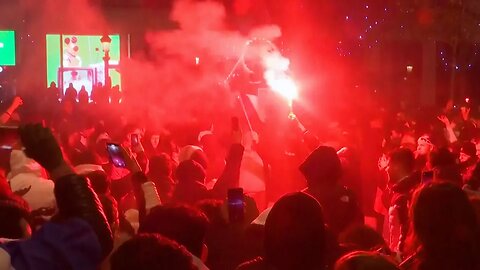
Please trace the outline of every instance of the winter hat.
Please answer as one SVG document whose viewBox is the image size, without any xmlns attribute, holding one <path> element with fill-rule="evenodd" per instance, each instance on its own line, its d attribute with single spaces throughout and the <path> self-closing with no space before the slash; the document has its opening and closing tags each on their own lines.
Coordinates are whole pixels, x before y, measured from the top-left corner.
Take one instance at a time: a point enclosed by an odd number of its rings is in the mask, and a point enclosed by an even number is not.
<svg viewBox="0 0 480 270">
<path fill-rule="evenodd" d="M 180 163 L 187 160 L 194 160 L 200 164 L 204 169 L 206 169 L 208 164 L 207 158 L 201 147 L 196 146 L 192 145 L 187 145 L 180 150 L 178 156 L 178 162 Z"/>
<path fill-rule="evenodd" d="M 180 183 L 185 182 L 192 182 L 197 181 L 203 183 L 205 179 L 206 175 L 205 170 L 199 163 L 193 160 L 187 160 L 182 162 L 181 162 L 176 169 L 175 173 L 175 177 Z"/>
<path fill-rule="evenodd" d="M 110 187 L 110 182 L 107 175 L 102 166 L 94 164 L 83 164 L 75 167 L 74 169 L 77 174 L 85 176 L 89 179 L 92 187 L 95 192 L 99 194 L 108 194 Z"/>
</svg>

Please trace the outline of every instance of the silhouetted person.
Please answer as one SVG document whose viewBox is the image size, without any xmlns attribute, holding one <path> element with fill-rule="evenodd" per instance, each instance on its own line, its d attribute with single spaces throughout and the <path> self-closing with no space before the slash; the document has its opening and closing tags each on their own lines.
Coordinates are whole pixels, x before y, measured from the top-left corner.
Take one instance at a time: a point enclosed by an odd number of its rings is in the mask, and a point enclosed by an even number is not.
<svg viewBox="0 0 480 270">
<path fill-rule="evenodd" d="M 416 191 L 413 197 L 412 205 L 412 209 L 410 217 L 412 221 L 412 245 L 410 248 L 415 254 L 402 263 L 402 269 L 413 270 L 445 270 L 449 269 L 464 270 L 469 270 L 480 269 L 479 228 L 473 206 L 472 206 L 465 193 L 458 187 L 448 182 L 442 183 L 431 183 Z"/>
<path fill-rule="evenodd" d="M 351 190 L 346 187 L 340 185 L 339 181 L 342 175 L 342 166 L 336 152 L 332 147 L 320 146 L 309 155 L 305 161 L 301 164 L 300 169 L 307 181 L 308 187 L 305 192 L 313 196 L 320 202 L 324 210 L 325 220 L 332 232 L 337 235 L 350 226 L 354 224 L 363 224 L 363 215 L 355 195 Z"/>
<path fill-rule="evenodd" d="M 82 86 L 81 89 L 78 94 L 78 99 L 80 104 L 84 105 L 89 103 L 89 97 L 88 93 L 85 88 L 85 86 Z"/>
<path fill-rule="evenodd" d="M 194 208 L 186 206 L 157 206 L 152 208 L 144 220 L 140 225 L 139 232 L 142 233 L 157 233 L 175 241 L 185 247 L 193 256 L 194 264 L 201 267 L 198 269 L 205 269 L 201 260 L 205 261 L 207 257 L 207 251 L 205 243 L 206 234 L 209 222 L 206 216 L 200 211 Z"/>
<path fill-rule="evenodd" d="M 132 270 L 130 269 L 143 270 L 169 269 L 186 270 L 192 270 L 197 269 L 192 263 L 192 257 L 184 247 L 171 240 L 157 234 L 141 234 L 134 237 L 123 244 L 113 253 L 110 259 L 111 266 L 111 270 Z"/>
<path fill-rule="evenodd" d="M 160 154 L 150 158 L 149 163 L 148 177 L 156 184 L 162 203 L 166 203 L 170 201 L 173 194 L 175 183 L 172 177 L 173 163 L 170 157 L 166 154 Z"/>
<path fill-rule="evenodd" d="M 347 254 L 338 260 L 335 266 L 335 270 L 390 270 L 398 270 L 400 269 L 393 260 L 393 259 L 383 255 L 373 252 L 358 251 Z"/>
<path fill-rule="evenodd" d="M 265 256 L 243 264 L 236 269 L 240 270 L 267 269 L 285 270 L 304 269 L 302 270 L 325 269 L 326 235 L 326 230 L 321 206 L 311 195 L 300 192 L 285 195 L 275 203 L 268 215 L 265 224 L 265 238 L 264 242 L 265 252 Z"/>
<path fill-rule="evenodd" d="M 172 201 L 178 203 L 193 204 L 201 200 L 211 197 L 204 183 L 206 175 L 204 168 L 197 162 L 193 160 L 187 160 L 180 163 L 177 168 L 175 172 L 175 177 L 178 182 L 175 189 L 173 193 Z"/>
<path fill-rule="evenodd" d="M 388 177 L 388 191 L 390 191 L 390 205 L 388 205 L 389 209 L 389 244 L 391 249 L 397 252 L 403 252 L 405 242 L 408 231 L 408 207 L 411 197 L 411 193 L 420 182 L 419 174 L 414 174 L 415 164 L 415 157 L 413 152 L 406 148 L 402 148 L 393 152 L 390 156 L 389 165 L 387 169 Z"/>
<path fill-rule="evenodd" d="M 72 83 L 70 83 L 67 89 L 66 88 L 64 99 L 72 102 L 76 102 L 77 96 L 77 91 L 74 87 Z"/>
<path fill-rule="evenodd" d="M 53 81 L 49 84 L 51 85 L 47 88 L 46 99 L 48 103 L 58 103 L 58 100 L 60 96 L 60 94 L 59 90 L 56 85 Z"/>
</svg>

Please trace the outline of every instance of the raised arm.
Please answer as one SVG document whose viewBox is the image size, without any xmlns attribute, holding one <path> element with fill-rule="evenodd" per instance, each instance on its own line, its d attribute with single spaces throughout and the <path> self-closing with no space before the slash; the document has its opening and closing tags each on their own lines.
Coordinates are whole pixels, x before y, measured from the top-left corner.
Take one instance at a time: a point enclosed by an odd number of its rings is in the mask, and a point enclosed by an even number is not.
<svg viewBox="0 0 480 270">
<path fill-rule="evenodd" d="M 80 219 L 88 223 L 95 233 L 101 247 L 102 257 L 106 257 L 112 249 L 113 245 L 113 241 L 111 231 L 98 198 L 87 179 L 74 173 L 70 166 L 66 164 L 58 143 L 49 129 L 38 124 L 34 125 L 28 125 L 21 127 L 19 131 L 22 143 L 25 148 L 25 153 L 31 158 L 35 160 L 47 170 L 52 178 L 55 182 L 55 187 L 54 191 L 59 212 L 53 219 L 53 221 L 61 224 L 75 218 Z"/>
<path fill-rule="evenodd" d="M 10 119 L 13 113 L 22 105 L 23 105 L 23 100 L 19 97 L 15 97 L 12 103 L 5 112 L 3 112 L 0 116 L 0 124 L 3 125 L 7 123 Z"/>
</svg>

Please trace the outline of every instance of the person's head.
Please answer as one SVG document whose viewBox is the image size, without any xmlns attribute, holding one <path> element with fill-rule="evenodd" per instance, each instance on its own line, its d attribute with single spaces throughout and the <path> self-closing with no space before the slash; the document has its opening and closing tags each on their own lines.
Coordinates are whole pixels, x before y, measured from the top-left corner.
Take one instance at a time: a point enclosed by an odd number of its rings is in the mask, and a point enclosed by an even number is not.
<svg viewBox="0 0 480 270">
<path fill-rule="evenodd" d="M 458 137 L 459 141 L 470 141 L 478 136 L 479 132 L 478 129 L 473 122 L 469 121 L 465 121 L 464 124 L 461 129 L 460 133 Z"/>
<path fill-rule="evenodd" d="M 175 242 L 157 234 L 140 234 L 122 244 L 112 255 L 110 259 L 111 270 L 130 270 L 134 269 L 139 270 L 154 270 L 167 269 L 188 270 L 192 270 L 196 269 L 192 262 L 192 257 L 184 247 Z"/>
<path fill-rule="evenodd" d="M 436 263 L 434 261 L 451 262 L 459 260 L 466 264 L 470 264 L 478 257 L 479 229 L 474 210 L 465 193 L 458 187 L 450 183 L 444 182 L 428 184 L 417 190 L 414 194 L 410 211 L 410 217 L 412 222 L 413 238 L 421 248 L 425 263 L 429 264 Z"/>
<path fill-rule="evenodd" d="M 123 146 L 127 148 L 131 148 L 132 147 L 131 143 L 133 133 L 134 134 L 137 136 L 140 141 L 143 136 L 143 132 L 142 129 L 136 126 L 131 124 L 127 124 L 124 128 L 122 134 L 122 136 L 124 137 L 120 138 Z"/>
<path fill-rule="evenodd" d="M 95 153 L 100 160 L 101 162 L 109 159 L 109 157 L 107 149 L 107 143 L 111 142 L 112 139 L 110 137 L 107 133 L 102 133 L 97 136 L 97 137 L 92 145 L 93 145 Z"/>
<path fill-rule="evenodd" d="M 181 162 L 177 167 L 175 171 L 175 177 L 178 181 L 180 184 L 185 183 L 191 183 L 196 181 L 197 182 L 204 183 L 206 175 L 205 169 L 197 162 L 193 160 L 188 160 Z"/>
<path fill-rule="evenodd" d="M 345 255 L 338 260 L 335 265 L 335 270 L 398 270 L 400 269 L 395 263 L 392 259 L 374 252 L 357 251 Z"/>
<path fill-rule="evenodd" d="M 395 182 L 399 180 L 403 177 L 410 175 L 413 172 L 415 164 L 415 158 L 413 153 L 410 149 L 402 148 L 392 152 L 390 155 L 389 164 L 387 168 L 387 172 L 389 177 L 392 182 Z"/>
<path fill-rule="evenodd" d="M 102 166 L 93 164 L 82 164 L 75 167 L 76 174 L 82 175 L 88 178 L 93 189 L 97 194 L 105 194 L 109 193 L 110 189 L 110 180 L 107 175 L 105 171 L 103 170 Z"/>
<path fill-rule="evenodd" d="M 269 213 L 265 223 L 265 258 L 268 264 L 279 270 L 286 269 L 319 269 L 323 264 L 323 260 L 326 242 L 326 234 L 322 209 L 318 201 L 311 196 L 305 193 L 298 192 L 285 195 L 276 202 Z"/>
<path fill-rule="evenodd" d="M 150 137 L 150 144 L 151 144 L 153 148 L 157 148 L 160 142 L 160 135 L 158 134 L 152 134 Z"/>
<path fill-rule="evenodd" d="M 416 153 L 420 156 L 425 156 L 429 155 L 432 150 L 434 149 L 434 146 L 429 135 L 424 135 L 420 137 L 417 142 L 417 149 Z"/>
<path fill-rule="evenodd" d="M 385 248 L 386 244 L 384 238 L 377 231 L 370 227 L 365 225 L 358 225 L 349 228 L 340 234 L 339 239 L 340 244 L 346 246 L 355 248 L 356 250 L 371 251 L 380 248 Z"/>
<path fill-rule="evenodd" d="M 459 160 L 462 163 L 466 162 L 470 160 L 475 161 L 478 159 L 476 154 L 477 152 L 476 145 L 472 142 L 468 141 L 463 143 L 460 151 Z"/>
<path fill-rule="evenodd" d="M 68 85 L 69 88 L 73 88 L 73 83 L 69 83 L 69 87 Z"/>
<path fill-rule="evenodd" d="M 456 158 L 454 154 L 447 148 L 446 147 L 442 147 L 432 151 L 430 154 L 430 162 L 432 167 L 436 168 L 447 167 L 456 164 Z"/>
<path fill-rule="evenodd" d="M 56 84 L 53 80 L 50 84 L 51 89 L 52 88 L 56 87 Z"/>
<path fill-rule="evenodd" d="M 224 202 L 220 200 L 206 199 L 196 203 L 196 207 L 200 209 L 207 217 L 213 227 L 223 226 L 227 223 L 227 219 L 224 216 L 222 212 L 222 207 L 224 203 Z"/>
<path fill-rule="evenodd" d="M 78 96 L 79 102 L 82 103 L 88 103 L 89 99 L 88 93 L 83 85 L 82 88 L 79 93 Z"/>
<path fill-rule="evenodd" d="M 179 150 L 178 158 L 179 162 L 185 161 L 188 160 L 193 160 L 200 164 L 205 170 L 208 169 L 208 159 L 206 155 L 200 147 L 191 145 L 188 145 Z"/>
<path fill-rule="evenodd" d="M 313 188 L 321 186 L 326 186 L 335 185 L 341 177 L 342 173 L 342 168 L 340 160 L 336 152 L 332 147 L 324 146 L 320 146 L 312 152 L 300 166 L 300 170 L 306 179 L 308 184 L 309 188 Z"/>
<path fill-rule="evenodd" d="M 27 203 L 21 198 L 11 193 L 7 194 L 0 194 L 0 238 L 16 239 L 20 239 L 27 238 L 31 235 L 31 229 L 29 223 L 28 224 L 30 210 Z"/>
<path fill-rule="evenodd" d="M 173 166 L 172 161 L 169 155 L 164 153 L 162 153 L 162 154 L 151 157 L 149 161 L 149 174 L 153 177 L 170 177 L 172 174 Z"/>
<path fill-rule="evenodd" d="M 152 208 L 150 212 L 145 219 L 139 228 L 139 232 L 144 233 L 158 233 L 171 239 L 186 247 L 192 254 L 200 258 L 203 254 L 204 250 L 204 242 L 207 229 L 209 222 L 206 216 L 200 211 L 194 208 L 186 206 L 179 206 L 171 205 L 169 206 L 159 206 Z"/>
</svg>

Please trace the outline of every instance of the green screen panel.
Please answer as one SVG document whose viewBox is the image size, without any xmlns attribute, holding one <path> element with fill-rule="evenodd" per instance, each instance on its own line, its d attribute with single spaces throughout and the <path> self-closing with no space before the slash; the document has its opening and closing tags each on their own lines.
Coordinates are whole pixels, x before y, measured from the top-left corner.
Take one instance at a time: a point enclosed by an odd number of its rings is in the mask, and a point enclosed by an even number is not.
<svg viewBox="0 0 480 270">
<path fill-rule="evenodd" d="M 47 78 L 47 85 L 54 81 L 58 86 L 63 80 L 63 90 L 67 87 L 69 83 L 73 83 L 78 92 L 83 85 L 90 94 L 93 84 L 98 83 L 104 84 L 104 62 L 103 60 L 104 54 L 100 40 L 102 35 L 71 35 L 49 34 L 46 37 Z M 120 61 L 120 35 L 108 35 L 111 39 L 110 52 L 110 65 L 118 65 Z M 115 71 L 114 67 L 110 67 L 109 75 L 112 80 L 112 86 L 119 85 L 121 88 L 121 78 L 119 73 Z M 65 68 L 63 73 L 58 71 L 62 65 Z"/>
<path fill-rule="evenodd" d="M 0 31 L 0 66 L 13 66 L 16 64 L 15 45 L 15 32 L 13 31 Z"/>
</svg>

